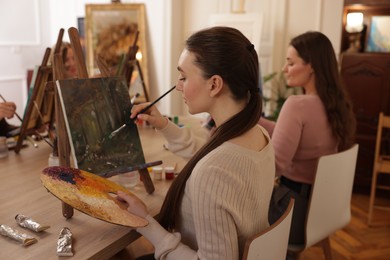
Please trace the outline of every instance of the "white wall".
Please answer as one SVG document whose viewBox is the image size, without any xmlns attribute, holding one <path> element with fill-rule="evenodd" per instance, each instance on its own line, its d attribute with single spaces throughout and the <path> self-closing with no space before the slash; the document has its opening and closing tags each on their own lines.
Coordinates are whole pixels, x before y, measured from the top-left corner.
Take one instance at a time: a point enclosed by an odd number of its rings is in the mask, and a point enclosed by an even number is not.
<svg viewBox="0 0 390 260">
<path fill-rule="evenodd" d="M 0 5 L 0 21 L 3 26 L 9 26 L 11 31 L 6 35 L 0 35 L 1 40 L 0 49 L 0 92 L 7 101 L 13 101 L 17 103 L 17 113 L 23 115 L 25 105 L 27 98 L 27 91 L 26 72 L 28 68 L 32 68 L 41 61 L 36 56 L 38 52 L 43 58 L 44 48 L 39 44 L 47 39 L 47 35 L 43 35 L 41 31 L 47 31 L 47 24 L 40 19 L 41 15 L 47 11 L 46 7 L 41 0 L 20 0 L 16 1 L 8 0 L 1 0 Z M 27 33 L 25 36 L 21 28 L 28 30 L 36 31 L 38 35 L 36 39 L 29 40 L 29 37 L 25 38 L 26 35 L 30 35 L 32 38 L 36 38 Z M 28 20 L 24 21 L 15 13 L 18 8 L 21 9 L 20 13 L 31 12 L 31 16 L 27 16 Z M 21 124 L 15 117 L 10 123 Z M 5 43 L 3 39 L 10 39 L 9 43 Z M 26 40 L 17 41 L 11 39 L 26 39 Z M 6 15 L 8 11 L 12 14 L 10 16 Z M 8 19 L 3 21 L 2 19 Z"/>
<path fill-rule="evenodd" d="M 31 44 L 12 43 L 7 45 L 1 44 L 1 34 L 0 38 L 0 93 L 7 99 L 15 101 L 18 106 L 17 112 L 22 115 L 27 99 L 26 71 L 33 68 L 41 62 L 46 47 L 52 47 L 56 40 L 60 28 L 77 27 L 77 17 L 85 16 L 85 3 L 110 3 L 111 1 L 103 0 L 0 0 L 0 23 L 4 25 L 19 21 L 27 31 L 17 30 L 21 36 L 29 30 L 34 29 L 39 30 L 39 39 L 37 43 Z M 151 94 L 151 99 L 156 98 L 175 84 L 177 76 L 176 64 L 185 40 L 192 32 L 208 26 L 209 19 L 212 14 L 230 13 L 230 1 L 222 0 L 122 0 L 122 3 L 144 3 L 146 7 L 147 30 L 148 66 Z M 263 75 L 280 69 L 284 62 L 285 49 L 290 38 L 307 30 L 319 30 L 327 34 L 333 43 L 336 51 L 340 50 L 342 1 L 335 0 L 245 0 L 245 10 L 263 15 L 263 24 L 259 56 Z M 31 28 L 33 24 L 17 15 L 13 16 L 15 20 L 2 21 L 2 12 L 6 12 L 1 7 L 7 4 L 17 5 L 19 9 L 32 4 L 36 4 L 39 28 Z M 180 93 L 173 94 L 161 101 L 158 105 L 162 112 L 168 114 L 187 114 Z M 64 39 L 67 40 L 67 32 Z M 13 122 L 18 123 L 15 118 Z"/>
</svg>

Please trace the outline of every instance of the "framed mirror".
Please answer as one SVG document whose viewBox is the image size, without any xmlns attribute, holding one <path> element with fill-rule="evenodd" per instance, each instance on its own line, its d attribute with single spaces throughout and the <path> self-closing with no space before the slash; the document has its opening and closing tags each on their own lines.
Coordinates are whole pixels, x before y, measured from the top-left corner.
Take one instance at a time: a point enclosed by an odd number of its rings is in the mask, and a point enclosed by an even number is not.
<svg viewBox="0 0 390 260">
<path fill-rule="evenodd" d="M 120 69 L 123 58 L 128 52 L 130 47 L 136 43 L 138 49 L 135 55 L 140 68 L 135 68 L 128 83 L 130 96 L 134 96 L 136 92 L 140 94 L 139 101 L 144 101 L 148 95 L 147 95 L 149 84 L 147 65 L 147 58 L 145 9 L 144 4 L 126 4 L 116 3 L 114 4 L 86 4 L 85 28 L 86 34 L 86 42 L 87 64 L 89 75 L 96 75 L 100 74 L 96 60 L 99 55 L 106 63 L 113 75 Z M 138 82 L 142 80 L 146 88 L 140 88 L 138 84 L 132 84 L 132 82 Z"/>
</svg>

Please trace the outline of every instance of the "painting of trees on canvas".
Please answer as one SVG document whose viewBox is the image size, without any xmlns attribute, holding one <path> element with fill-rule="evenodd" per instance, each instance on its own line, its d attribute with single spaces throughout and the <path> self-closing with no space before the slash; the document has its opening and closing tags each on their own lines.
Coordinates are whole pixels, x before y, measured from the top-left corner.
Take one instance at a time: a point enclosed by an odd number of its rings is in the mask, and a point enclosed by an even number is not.
<svg viewBox="0 0 390 260">
<path fill-rule="evenodd" d="M 137 127 L 135 123 L 130 119 L 131 104 L 126 83 L 120 78 L 109 77 L 111 78 L 101 78 L 60 80 L 57 84 L 64 113 L 67 130 L 70 142 L 72 155 L 77 168 L 101 175 L 111 172 L 119 172 L 129 167 L 141 165 L 145 163 L 144 156 Z M 110 133 L 121 126 L 127 122 L 126 127 L 116 135 L 109 139 Z"/>
</svg>

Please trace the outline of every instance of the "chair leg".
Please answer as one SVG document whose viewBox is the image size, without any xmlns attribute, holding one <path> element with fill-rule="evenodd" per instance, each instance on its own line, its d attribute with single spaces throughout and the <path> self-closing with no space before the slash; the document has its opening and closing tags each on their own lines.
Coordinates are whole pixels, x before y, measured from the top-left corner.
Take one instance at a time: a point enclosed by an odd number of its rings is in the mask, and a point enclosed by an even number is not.
<svg viewBox="0 0 390 260">
<path fill-rule="evenodd" d="M 331 248 L 330 241 L 329 237 L 328 237 L 321 241 L 321 244 L 325 255 L 325 259 L 328 260 L 332 260 L 332 252 Z"/>
<path fill-rule="evenodd" d="M 368 225 L 371 226 L 372 222 L 373 209 L 374 207 L 376 192 L 377 178 L 377 174 L 378 174 L 376 170 L 373 171 L 373 172 L 371 188 L 370 198 L 369 202 L 368 217 Z"/>
</svg>

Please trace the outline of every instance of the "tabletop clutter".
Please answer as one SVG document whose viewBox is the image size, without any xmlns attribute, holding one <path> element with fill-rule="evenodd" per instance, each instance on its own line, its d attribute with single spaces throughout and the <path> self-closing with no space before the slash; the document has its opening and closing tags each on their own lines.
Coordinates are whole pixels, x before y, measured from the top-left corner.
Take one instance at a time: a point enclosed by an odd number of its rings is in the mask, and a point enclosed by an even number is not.
<svg viewBox="0 0 390 260">
<path fill-rule="evenodd" d="M 33 234 L 22 231 L 7 225 L 0 225 L 0 234 L 5 237 L 15 240 L 19 242 L 24 246 L 28 246 L 38 242 L 38 240 Z M 58 256 L 73 256 L 74 254 L 72 248 L 72 233 L 70 229 L 65 226 L 59 233 L 56 252 Z M 43 232 L 51 227 L 48 225 L 42 224 L 31 218 L 21 214 L 16 214 L 15 219 L 16 223 L 27 231 L 30 232 L 30 231 L 38 233 L 39 232 Z M 165 180 L 171 180 L 175 178 L 176 165 L 172 166 L 160 167 L 161 166 L 152 167 L 151 170 L 155 180 L 163 180 L 163 174 L 165 174 Z"/>
<path fill-rule="evenodd" d="M 31 218 L 21 214 L 16 214 L 15 219 L 16 223 L 25 230 L 28 232 L 22 231 L 10 226 L 6 225 L 0 225 L 0 234 L 5 237 L 15 240 L 19 242 L 24 246 L 28 246 L 38 242 L 38 239 L 30 232 L 36 232 L 34 233 L 42 232 L 50 228 L 50 226 L 45 224 L 40 223 L 35 220 Z M 74 255 L 72 247 L 72 233 L 70 229 L 64 226 L 59 233 L 56 251 L 58 256 L 72 256 Z M 152 167 L 151 170 L 155 180 L 163 180 L 163 174 L 165 174 L 165 180 L 171 180 L 175 178 L 176 165 L 172 166 L 160 167 L 161 166 Z"/>
<path fill-rule="evenodd" d="M 175 178 L 176 174 L 176 165 L 172 166 L 167 166 L 163 168 L 163 167 L 158 166 L 152 167 L 151 171 L 152 171 L 153 176 L 154 180 L 162 180 L 163 178 L 163 172 L 165 175 L 165 180 L 171 180 Z"/>
<path fill-rule="evenodd" d="M 54 240 L 57 240 L 57 243 L 50 246 L 48 251 L 56 252 L 57 256 L 75 256 L 74 238 L 70 228 L 74 228 L 53 224 L 50 228 L 50 225 L 43 224 L 31 218 L 21 214 L 17 214 L 15 217 L 15 225 L 8 223 L 0 224 L 0 234 L 6 243 L 10 243 L 17 246 L 18 244 L 25 248 L 30 247 L 30 245 L 42 243 L 42 238 L 54 233 L 50 231 L 55 225 L 54 236 Z M 163 165 L 152 167 L 148 167 L 147 170 L 156 184 L 161 185 L 165 185 L 165 179 L 169 183 L 177 177 L 178 173 L 178 166 L 181 162 L 177 157 L 174 161 L 169 159 Z M 49 168 L 54 168 L 59 164 L 58 157 L 51 153 L 50 152 L 48 162 L 46 156 L 46 162 L 49 166 Z M 126 190 L 132 190 L 136 191 L 139 189 L 129 188 L 117 178 L 107 178 L 107 181 L 111 180 L 118 183 L 120 186 L 122 184 Z M 138 176 L 137 184 L 142 182 L 142 176 Z M 30 248 L 35 251 L 36 247 L 35 245 Z M 155 196 L 159 197 L 160 193 Z M 176 118 L 176 123 L 179 123 Z M 117 176 L 120 177 L 122 173 Z M 146 131 L 150 131 L 147 128 Z M 166 158 L 162 156 L 164 160 Z M 53 250 L 50 249 L 52 246 Z"/>
<path fill-rule="evenodd" d="M 7 225 L 0 225 L 0 235 L 10 238 L 19 242 L 24 246 L 28 246 L 39 241 L 32 235 L 23 232 L 13 228 Z M 59 237 L 57 243 L 57 256 L 73 256 L 72 247 L 72 234 L 69 228 L 65 227 L 60 231 Z M 51 226 L 43 224 L 36 221 L 31 218 L 21 214 L 17 214 L 15 217 L 16 223 L 21 227 L 34 232 L 41 232 L 47 230 Z"/>
</svg>

